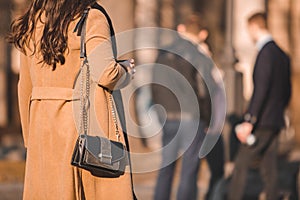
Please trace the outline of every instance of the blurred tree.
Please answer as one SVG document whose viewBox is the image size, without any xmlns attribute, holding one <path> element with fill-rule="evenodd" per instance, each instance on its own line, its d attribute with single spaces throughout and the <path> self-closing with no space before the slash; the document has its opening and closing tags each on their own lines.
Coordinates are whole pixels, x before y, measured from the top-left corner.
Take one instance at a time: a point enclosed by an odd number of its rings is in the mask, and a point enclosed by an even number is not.
<svg viewBox="0 0 300 200">
<path fill-rule="evenodd" d="M 300 23 L 299 25 L 300 17 L 300 0 L 268 0 L 268 7 L 269 21 L 270 29 L 275 39 L 282 48 L 291 56 L 292 64 L 292 73 L 293 93 L 290 108 L 292 120 L 292 125 L 294 126 L 296 133 L 296 138 L 298 146 L 300 146 L 300 106 L 299 101 L 300 95 L 299 91 L 300 91 L 300 37 L 299 33 L 300 31 Z"/>
<path fill-rule="evenodd" d="M 5 126 L 10 123 L 11 123 L 13 117 L 12 92 L 13 88 L 12 88 L 10 83 L 11 79 L 10 56 L 10 46 L 6 43 L 5 38 L 9 28 L 11 14 L 10 16 L 10 9 L 12 6 L 12 2 L 8 2 L 4 0 L 0 0 L 0 19 L 1 17 L 0 26 L 0 50 L 1 54 L 0 61 L 0 97 L 0 110 L 1 114 L 0 119 L 0 126 Z"/>
<path fill-rule="evenodd" d="M 224 47 L 225 39 L 225 24 L 226 16 L 225 18 L 226 10 L 226 0 L 184 0 L 186 1 L 178 0 L 174 0 L 174 5 L 175 13 L 174 24 L 176 25 L 182 22 L 186 16 L 194 12 L 199 12 L 204 18 L 207 22 L 207 27 L 210 33 L 208 40 L 208 43 L 210 46 L 214 55 L 214 57 L 217 63 L 220 63 L 220 57 L 222 53 Z"/>
<path fill-rule="evenodd" d="M 208 42 L 211 48 L 214 55 L 215 61 L 220 64 L 220 59 L 222 52 L 224 49 L 225 42 L 226 20 L 226 0 L 194 0 L 194 5 L 195 11 L 197 11 L 201 13 L 207 21 L 207 26 L 210 33 L 210 35 L 208 39 Z"/>
<path fill-rule="evenodd" d="M 177 18 L 177 17 L 175 14 L 175 4 L 174 0 L 160 0 L 158 6 L 159 4 L 160 12 L 159 14 L 160 18 L 160 26 L 165 28 L 169 28 L 171 29 L 175 28 L 176 25 L 175 22 Z"/>
<path fill-rule="evenodd" d="M 179 25 L 178 24 L 183 22 L 184 18 L 193 12 L 196 11 L 194 7 L 194 4 L 195 0 L 184 0 L 186 1 L 178 0 L 174 0 L 174 8 L 175 16 L 176 16 L 174 20 L 175 25 Z"/>
</svg>

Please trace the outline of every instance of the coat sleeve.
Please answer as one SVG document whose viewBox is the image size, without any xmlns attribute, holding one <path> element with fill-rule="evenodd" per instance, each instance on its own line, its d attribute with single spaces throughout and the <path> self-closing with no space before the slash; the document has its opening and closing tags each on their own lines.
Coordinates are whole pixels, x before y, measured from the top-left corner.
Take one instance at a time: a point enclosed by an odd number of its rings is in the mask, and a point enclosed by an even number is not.
<svg viewBox="0 0 300 200">
<path fill-rule="evenodd" d="M 87 20 L 87 24 L 86 43 L 88 58 L 90 65 L 92 66 L 91 71 L 91 77 L 101 86 L 110 90 L 116 90 L 126 86 L 131 78 L 125 67 L 120 64 L 116 62 L 116 60 L 113 56 L 111 39 L 110 38 L 110 30 L 109 25 L 106 18 L 103 13 L 102 13 L 96 9 L 91 9 Z"/>
<path fill-rule="evenodd" d="M 263 50 L 258 56 L 255 67 L 253 76 L 254 88 L 253 94 L 246 114 L 245 115 L 245 120 L 253 124 L 256 124 L 260 117 L 261 112 L 264 106 L 266 100 L 268 96 L 270 90 L 270 86 L 272 77 L 272 56 L 269 51 Z"/>
<path fill-rule="evenodd" d="M 32 83 L 30 75 L 30 67 L 29 58 L 23 54 L 21 54 L 20 72 L 18 86 L 18 95 L 19 109 L 23 136 L 24 142 L 25 147 L 27 147 L 27 139 L 29 135 L 29 121 L 30 115 L 29 110 L 30 112 L 30 105 L 32 89 Z"/>
</svg>

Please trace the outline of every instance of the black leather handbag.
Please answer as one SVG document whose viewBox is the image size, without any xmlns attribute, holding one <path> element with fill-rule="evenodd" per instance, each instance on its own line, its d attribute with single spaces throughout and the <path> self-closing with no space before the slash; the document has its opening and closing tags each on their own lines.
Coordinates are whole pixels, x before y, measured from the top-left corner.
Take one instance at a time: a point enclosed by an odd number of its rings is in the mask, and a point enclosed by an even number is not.
<svg viewBox="0 0 300 200">
<path fill-rule="evenodd" d="M 81 73 L 82 78 L 81 82 L 80 97 L 81 110 L 80 121 L 80 127 L 79 136 L 75 145 L 71 163 L 72 165 L 89 171 L 93 176 L 108 178 L 116 178 L 124 174 L 126 166 L 129 164 L 128 153 L 126 147 L 120 142 L 110 140 L 107 138 L 99 136 L 92 136 L 88 134 L 88 121 L 89 119 L 88 114 L 89 104 L 90 76 L 88 60 L 86 54 L 85 40 L 86 28 L 86 21 L 89 11 L 87 8 L 79 21 L 74 31 L 81 37 L 81 51 L 80 56 L 82 60 Z M 112 94 L 110 94 L 109 102 L 111 105 L 112 117 L 114 121 L 115 129 L 118 140 L 120 137 L 114 104 Z M 111 27 L 111 34 L 113 39 L 114 33 L 111 22 L 104 9 L 103 11 L 106 16 Z M 115 53 L 115 40 L 113 43 L 113 50 Z"/>
<path fill-rule="evenodd" d="M 93 175 L 98 177 L 109 178 L 116 178 L 124 174 L 126 165 L 128 164 L 128 159 L 126 149 L 122 143 L 109 140 L 107 138 L 96 136 L 90 136 L 85 134 L 81 134 L 78 139 L 75 146 L 74 151 L 72 158 L 72 165 L 82 168 L 89 171 Z"/>
</svg>

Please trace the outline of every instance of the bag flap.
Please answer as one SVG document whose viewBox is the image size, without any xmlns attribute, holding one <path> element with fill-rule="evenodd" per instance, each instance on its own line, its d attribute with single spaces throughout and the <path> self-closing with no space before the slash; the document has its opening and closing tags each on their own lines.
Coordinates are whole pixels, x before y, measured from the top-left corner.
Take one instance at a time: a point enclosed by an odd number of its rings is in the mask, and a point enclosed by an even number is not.
<svg viewBox="0 0 300 200">
<path fill-rule="evenodd" d="M 101 151 L 101 141 L 100 137 L 96 136 L 88 136 L 87 134 L 86 139 L 86 149 L 96 158 L 100 160 L 99 156 L 102 152 Z M 112 163 L 118 162 L 119 161 L 123 159 L 126 155 L 126 150 L 123 144 L 119 142 L 113 141 L 110 140 L 111 145 Z"/>
</svg>

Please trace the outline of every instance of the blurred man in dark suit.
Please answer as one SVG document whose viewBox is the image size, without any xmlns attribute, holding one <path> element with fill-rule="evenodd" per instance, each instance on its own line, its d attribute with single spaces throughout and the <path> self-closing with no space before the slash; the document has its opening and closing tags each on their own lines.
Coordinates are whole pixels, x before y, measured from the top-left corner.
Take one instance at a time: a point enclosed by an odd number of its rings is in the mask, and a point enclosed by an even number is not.
<svg viewBox="0 0 300 200">
<path fill-rule="evenodd" d="M 243 194 L 245 190 L 247 171 L 252 160 L 261 157 L 260 168 L 261 175 L 264 182 L 264 188 L 268 200 L 274 200 L 278 199 L 277 188 L 277 141 L 279 130 L 285 126 L 284 119 L 284 112 L 289 102 L 291 94 L 290 67 L 290 62 L 289 58 L 277 45 L 274 41 L 267 28 L 267 21 L 265 13 L 258 13 L 251 16 L 248 20 L 249 33 L 259 51 L 254 68 L 253 76 L 254 86 L 254 91 L 247 111 L 244 117 L 244 122 L 240 124 L 237 133 L 237 137 L 243 145 L 240 148 L 235 163 L 235 168 L 229 188 L 228 200 L 239 200 L 243 199 Z M 253 136 L 256 138 L 254 143 Z M 255 144 L 250 145 L 251 142 Z"/>
<path fill-rule="evenodd" d="M 165 109 L 158 109 L 158 115 L 163 126 L 162 145 L 163 143 L 161 168 L 158 175 L 154 198 L 156 200 L 171 200 L 172 186 L 179 157 L 182 157 L 180 177 L 176 199 L 179 200 L 196 200 L 198 196 L 198 191 L 197 184 L 200 161 L 199 154 L 204 138 L 215 136 L 215 139 L 212 145 L 217 146 L 207 156 L 212 176 L 210 183 L 210 191 L 215 183 L 223 176 L 223 143 L 220 134 L 223 124 L 216 119 L 222 118 L 222 109 L 225 116 L 225 106 L 221 109 L 214 109 L 210 108 L 215 104 L 219 106 L 225 105 L 225 95 L 221 87 L 222 78 L 218 78 L 214 71 L 215 66 L 211 58 L 204 53 L 200 47 L 200 39 L 199 35 L 203 35 L 203 19 L 196 15 L 191 15 L 186 18 L 184 23 L 179 30 L 179 34 L 174 32 L 172 36 L 173 40 L 172 44 L 165 46 L 160 49 L 153 73 L 154 84 L 152 86 L 153 104 L 160 105 Z M 213 121 L 212 125 L 209 124 Z"/>
</svg>

